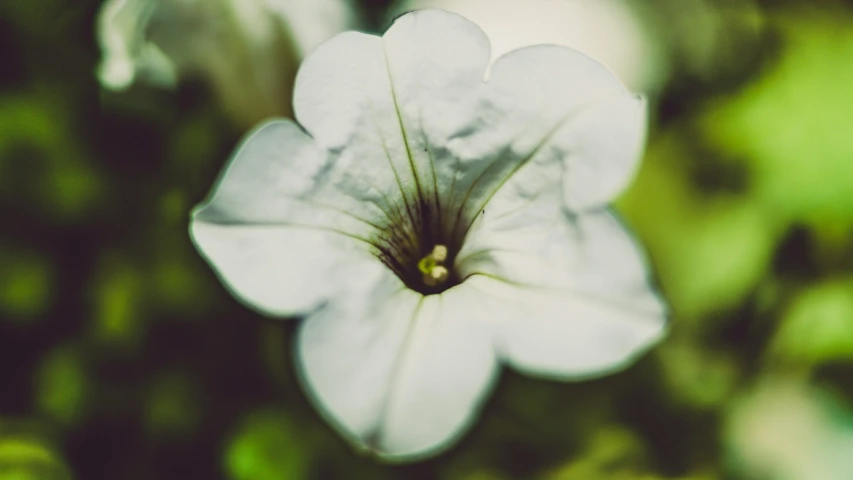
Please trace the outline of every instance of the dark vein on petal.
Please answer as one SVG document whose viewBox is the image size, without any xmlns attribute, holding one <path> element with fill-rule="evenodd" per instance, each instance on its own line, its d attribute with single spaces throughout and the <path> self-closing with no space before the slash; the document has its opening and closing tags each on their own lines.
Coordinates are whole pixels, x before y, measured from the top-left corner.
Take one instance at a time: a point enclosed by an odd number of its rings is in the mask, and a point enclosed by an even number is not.
<svg viewBox="0 0 853 480">
<path fill-rule="evenodd" d="M 380 127 L 374 118 L 373 118 L 380 141 L 382 147 L 389 165 L 393 172 L 404 204 L 405 204 L 408 215 L 411 222 L 412 229 L 414 229 L 417 224 L 414 213 L 412 211 L 412 207 L 407 197 L 401 180 L 399 174 L 394 166 L 384 135 L 383 135 Z"/>
<path fill-rule="evenodd" d="M 424 150 L 426 151 L 431 169 L 433 184 L 433 193 L 436 210 L 436 222 L 437 228 L 442 228 L 442 209 L 438 189 L 438 184 L 434 158 L 426 135 L 426 132 L 423 127 L 422 117 L 420 120 L 421 130 L 423 137 Z"/>
<path fill-rule="evenodd" d="M 393 78 L 391 72 L 390 63 L 383 38 L 382 44 L 387 74 L 391 92 L 392 101 L 396 115 L 406 153 L 418 194 L 418 201 L 417 205 L 423 205 L 424 201 L 424 197 L 420 180 L 410 146 L 407 132 L 405 127 L 395 89 Z M 426 223 L 425 213 L 421 207 L 422 224 Z"/>
<path fill-rule="evenodd" d="M 417 239 L 412 237 L 413 232 L 411 229 L 404 231 L 409 235 L 403 235 L 401 229 L 394 228 L 394 225 L 403 224 L 405 220 L 398 204 L 390 202 L 385 193 L 380 191 L 381 194 L 385 202 L 393 207 L 396 218 L 389 217 L 389 226 L 384 229 L 382 233 L 390 234 L 393 240 L 399 241 L 401 247 L 405 247 L 412 251 L 417 243 Z"/>
<path fill-rule="evenodd" d="M 458 208 L 455 220 L 451 232 L 452 237 L 456 239 L 456 233 L 458 229 L 460 221 L 466 205 L 467 204 L 471 194 L 476 186 L 486 173 L 494 167 L 500 164 L 506 158 L 506 154 L 510 151 L 509 145 L 502 150 L 500 155 L 484 169 L 480 173 L 476 179 L 470 184 Z"/>
<path fill-rule="evenodd" d="M 525 158 L 514 166 L 509 173 L 503 178 L 475 211 L 478 212 L 482 210 L 494 196 L 506 183 L 511 178 L 524 166 L 538 154 L 540 150 L 552 140 L 553 136 L 571 120 L 575 119 L 584 111 L 602 99 L 602 97 L 581 104 L 561 118 L 546 134 L 543 138 Z M 471 224 L 466 228 L 470 229 Z M 480 181 L 481 176 L 476 181 Z M 465 208 L 463 206 L 460 210 Z"/>
<path fill-rule="evenodd" d="M 452 202 L 453 198 L 454 199 L 456 183 L 461 160 L 457 155 L 453 171 L 453 177 L 451 181 L 450 192 L 449 190 L 448 199 Z M 449 207 L 451 211 L 454 205 L 451 203 Z M 454 225 L 454 231 L 455 229 L 455 223 Z M 442 225 L 444 229 L 444 225 L 442 224 Z M 453 232 L 451 232 L 452 237 Z M 467 199 L 467 193 L 466 196 Z M 461 210 L 461 204 L 460 207 Z"/>
</svg>

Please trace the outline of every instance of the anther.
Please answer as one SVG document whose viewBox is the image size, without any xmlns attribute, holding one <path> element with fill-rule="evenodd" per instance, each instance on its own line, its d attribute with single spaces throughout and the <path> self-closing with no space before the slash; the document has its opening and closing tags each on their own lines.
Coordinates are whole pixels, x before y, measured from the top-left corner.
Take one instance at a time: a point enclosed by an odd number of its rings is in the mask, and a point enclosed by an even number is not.
<svg viewBox="0 0 853 480">
<path fill-rule="evenodd" d="M 423 278 L 425 285 L 432 287 L 440 285 L 444 283 L 447 279 L 449 275 L 449 271 L 444 267 L 439 265 L 434 267 L 428 274 L 424 274 Z"/>
<path fill-rule="evenodd" d="M 442 245 L 436 245 L 431 253 L 420 260 L 418 267 L 422 274 L 423 283 L 430 287 L 438 286 L 444 283 L 449 278 L 449 271 L 444 264 L 447 260 L 448 256 L 448 251 L 446 246 Z"/>
</svg>

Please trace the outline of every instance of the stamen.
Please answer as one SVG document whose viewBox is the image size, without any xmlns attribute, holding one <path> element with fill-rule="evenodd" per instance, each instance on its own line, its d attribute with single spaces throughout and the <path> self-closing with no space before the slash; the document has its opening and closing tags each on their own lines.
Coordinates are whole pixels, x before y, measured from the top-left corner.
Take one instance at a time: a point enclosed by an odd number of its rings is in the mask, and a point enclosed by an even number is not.
<svg viewBox="0 0 853 480">
<path fill-rule="evenodd" d="M 426 285 L 432 287 L 438 286 L 442 284 L 446 281 L 449 276 L 449 271 L 444 267 L 439 265 L 434 267 L 429 273 L 424 275 L 423 280 Z"/>
<path fill-rule="evenodd" d="M 433 287 L 441 285 L 449 278 L 449 271 L 444 264 L 447 261 L 448 253 L 447 247 L 443 245 L 435 245 L 432 252 L 420 260 L 418 264 L 418 268 L 422 274 L 422 278 L 425 285 Z"/>
<path fill-rule="evenodd" d="M 447 247 L 443 245 L 436 245 L 433 250 L 431 255 L 437 263 L 443 265 L 447 259 L 448 251 Z"/>
</svg>

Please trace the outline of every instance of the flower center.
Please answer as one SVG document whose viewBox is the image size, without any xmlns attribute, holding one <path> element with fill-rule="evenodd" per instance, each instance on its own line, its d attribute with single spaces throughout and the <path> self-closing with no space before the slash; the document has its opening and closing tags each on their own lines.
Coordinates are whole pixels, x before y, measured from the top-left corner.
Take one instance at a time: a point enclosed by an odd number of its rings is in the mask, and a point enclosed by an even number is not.
<svg viewBox="0 0 853 480">
<path fill-rule="evenodd" d="M 418 264 L 418 268 L 422 275 L 422 279 L 424 284 L 429 287 L 437 287 L 442 285 L 448 280 L 450 272 L 445 265 L 448 255 L 447 247 L 443 245 L 435 245 L 432 252 L 426 256 L 422 258 Z"/>
<path fill-rule="evenodd" d="M 418 199 L 408 202 L 404 200 L 401 205 L 389 208 L 387 223 L 380 228 L 377 236 L 373 239 L 377 257 L 403 281 L 408 288 L 425 295 L 438 294 L 459 283 L 459 279 L 453 270 L 456 254 L 460 250 L 464 237 L 465 229 L 456 227 L 456 215 L 448 215 L 442 212 L 436 197 L 430 196 L 426 200 Z M 464 219 L 457 222 L 463 225 Z"/>
</svg>

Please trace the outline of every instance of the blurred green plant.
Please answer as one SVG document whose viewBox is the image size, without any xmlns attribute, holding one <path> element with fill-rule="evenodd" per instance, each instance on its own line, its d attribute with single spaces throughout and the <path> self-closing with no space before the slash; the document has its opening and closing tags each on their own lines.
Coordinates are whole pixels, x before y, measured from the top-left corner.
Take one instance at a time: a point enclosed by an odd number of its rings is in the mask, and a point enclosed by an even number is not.
<svg viewBox="0 0 853 480">
<path fill-rule="evenodd" d="M 699 191 L 690 181 L 687 168 L 696 153 L 691 149 L 689 132 L 677 128 L 657 135 L 649 146 L 644 163 L 637 179 L 617 205 L 643 240 L 655 265 L 662 288 L 678 320 L 694 324 L 715 313 L 728 311 L 740 303 L 767 273 L 778 234 L 774 222 L 767 219 L 761 205 L 749 196 L 729 194 L 709 196 Z"/>
<path fill-rule="evenodd" d="M 142 280 L 138 272 L 129 261 L 116 252 L 102 254 L 93 283 L 94 309 L 92 327 L 92 334 L 98 342 L 111 348 L 133 348 L 142 340 L 141 336 L 143 329 L 145 301 L 142 297 Z"/>
<path fill-rule="evenodd" d="M 740 374 L 736 361 L 729 353 L 713 350 L 703 345 L 701 340 L 681 332 L 675 334 L 654 353 L 660 360 L 664 380 L 671 398 L 691 408 L 709 410 L 723 406 L 737 386 L 736 383 Z"/>
<path fill-rule="evenodd" d="M 0 318 L 18 322 L 24 322 L 35 321 L 50 308 L 54 291 L 54 271 L 50 261 L 46 256 L 32 251 L 0 247 Z"/>
<path fill-rule="evenodd" d="M 38 85 L 34 90 L 0 96 L 0 130 L 3 134 L 0 138 L 0 198 L 5 197 L 19 209 L 36 213 L 41 217 L 63 222 L 78 220 L 89 213 L 103 201 L 108 185 L 75 134 L 71 116 L 69 112 L 72 106 L 67 98 L 63 97 L 59 88 L 51 85 Z"/>
<path fill-rule="evenodd" d="M 145 410 L 145 422 L 146 428 L 149 432 L 162 438 L 186 438 L 196 429 L 202 418 L 202 411 L 198 406 L 200 401 L 191 376 L 181 372 L 170 372 L 160 376 L 149 386 Z"/>
<path fill-rule="evenodd" d="M 300 440 L 300 435 L 285 412 L 274 410 L 260 410 L 251 413 L 242 419 L 228 445 L 225 454 L 225 468 L 231 480 L 272 480 L 306 478 L 308 459 L 305 443 Z"/>
<path fill-rule="evenodd" d="M 631 431 L 621 426 L 604 426 L 593 438 L 585 450 L 572 462 L 542 477 L 547 480 L 602 479 L 612 480 L 655 479 L 648 471 L 644 442 Z"/>
<path fill-rule="evenodd" d="M 32 425 L 18 421 L 11 421 L 0 418 L 0 480 L 72 480 L 72 475 L 55 446 L 42 435 L 35 432 L 36 428 Z"/>
<path fill-rule="evenodd" d="M 72 344 L 61 344 L 45 355 L 41 360 L 35 372 L 35 403 L 39 412 L 57 424 L 66 427 L 71 427 L 80 423 L 85 416 L 91 400 L 90 396 L 92 380 L 88 374 L 84 353 L 80 347 Z"/>
<path fill-rule="evenodd" d="M 853 155 L 849 128 L 853 123 L 853 32 L 850 27 L 853 17 L 847 10 L 830 6 L 815 7 L 802 5 L 785 14 L 773 18 L 782 39 L 782 49 L 778 60 L 756 81 L 737 95 L 712 104 L 702 119 L 704 133 L 721 151 L 743 162 L 753 172 L 755 192 L 765 206 L 766 215 L 781 223 L 796 220 L 831 224 L 841 222 L 849 226 L 853 220 Z"/>
<path fill-rule="evenodd" d="M 806 367 L 835 362 L 844 362 L 853 364 L 853 294 L 853 278 L 838 278 L 824 281 L 807 288 L 792 299 L 782 318 L 780 326 L 774 337 L 769 351 L 770 359 L 791 365 Z"/>
<path fill-rule="evenodd" d="M 739 478 L 764 478 L 776 480 L 793 480 L 816 479 L 841 480 L 853 477 L 853 415 L 835 396 L 817 388 L 795 375 L 772 374 L 766 376 L 752 388 L 737 398 L 727 411 L 723 437 L 728 453 L 728 463 Z"/>
</svg>

